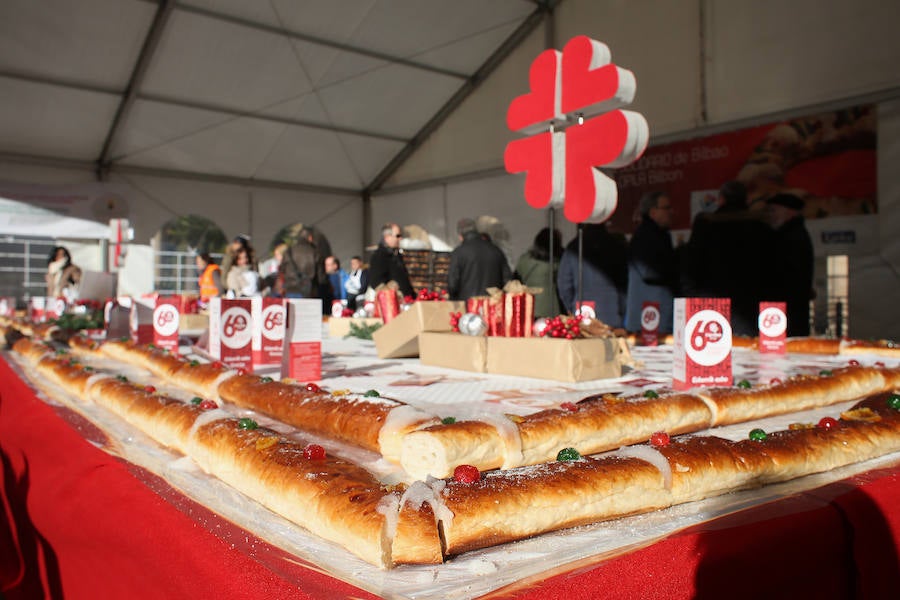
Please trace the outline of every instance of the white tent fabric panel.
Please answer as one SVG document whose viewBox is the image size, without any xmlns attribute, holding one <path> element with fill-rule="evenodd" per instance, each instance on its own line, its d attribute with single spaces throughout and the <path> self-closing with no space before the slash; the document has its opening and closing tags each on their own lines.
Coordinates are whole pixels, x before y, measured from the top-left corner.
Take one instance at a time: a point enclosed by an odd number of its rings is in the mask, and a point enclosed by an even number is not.
<svg viewBox="0 0 900 600">
<path fill-rule="evenodd" d="M 54 157 L 72 159 L 94 159 L 108 131 L 119 101 L 117 96 L 0 77 L 0 143 L 3 151 L 25 154 L 44 155 L 51 151 Z"/>
<path fill-rule="evenodd" d="M 142 87 L 144 93 L 243 110 L 251 112 L 308 93 L 312 88 L 289 41 L 282 36 L 244 27 L 205 16 L 176 11 L 167 26 Z"/>
<path fill-rule="evenodd" d="M 825 102 L 900 86 L 900 38 L 896 31 L 900 18 L 900 4 L 895 0 L 863 0 L 851 3 L 802 0 L 788 3 L 767 0 L 751 3 L 712 3 L 708 13 L 710 36 L 710 59 L 709 82 L 710 116 L 715 121 L 729 120 Z"/>
<path fill-rule="evenodd" d="M 156 9 L 153 3 L 129 1 L 113 2 L 106 0 L 39 0 L 3 0 L 0 4 L 0 69 L 24 73 L 38 72 L 54 78 L 122 89 L 129 77 Z"/>
<path fill-rule="evenodd" d="M 35 207 L 25 203 L 0 197 L 0 235 L 6 235 L 32 237 L 41 237 L 73 239 L 108 239 L 110 234 L 109 226 L 89 220 L 66 216 L 46 209 Z"/>
</svg>

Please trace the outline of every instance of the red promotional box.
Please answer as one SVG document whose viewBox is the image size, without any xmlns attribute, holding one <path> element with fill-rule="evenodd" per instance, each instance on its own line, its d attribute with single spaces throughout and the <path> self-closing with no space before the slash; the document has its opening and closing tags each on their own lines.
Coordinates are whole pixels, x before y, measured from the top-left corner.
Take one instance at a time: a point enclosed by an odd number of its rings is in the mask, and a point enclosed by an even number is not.
<svg viewBox="0 0 900 600">
<path fill-rule="evenodd" d="M 255 296 L 251 298 L 252 330 L 252 342 L 253 364 L 259 366 L 268 366 L 281 364 L 283 352 L 283 342 L 285 330 L 285 315 L 284 300 L 279 298 Z"/>
<path fill-rule="evenodd" d="M 226 299 L 219 297 L 212 297 L 209 304 L 210 312 L 209 352 L 213 357 L 229 367 L 237 369 L 244 369 L 249 372 L 253 370 L 252 353 L 252 328 L 251 303 L 250 299 Z"/>
<path fill-rule="evenodd" d="M 730 323 L 730 298 L 676 298 L 674 302 L 673 388 L 681 390 L 702 386 L 731 386 L 733 379 L 731 360 L 732 334 Z"/>
<path fill-rule="evenodd" d="M 644 302 L 642 308 L 640 319 L 641 323 L 641 332 L 642 344 L 645 346 L 658 346 L 658 333 L 661 319 L 660 306 L 658 302 Z"/>
<path fill-rule="evenodd" d="M 166 349 L 175 354 L 179 353 L 179 334 L 181 297 L 177 296 L 158 297 L 152 318 L 153 334 L 153 343 L 157 346 Z"/>
<path fill-rule="evenodd" d="M 153 319 L 156 302 L 155 298 L 142 297 L 130 299 L 129 328 L 131 338 L 135 343 L 142 344 L 150 343 L 154 341 L 154 330 Z"/>
<path fill-rule="evenodd" d="M 786 350 L 786 333 L 787 327 L 786 302 L 761 302 L 758 320 L 759 338 L 759 353 L 784 354 Z"/>
<path fill-rule="evenodd" d="M 290 378 L 303 382 L 321 380 L 322 355 L 321 351 L 322 335 L 322 301 L 318 299 L 289 299 L 285 301 L 286 321 L 283 344 L 281 378 Z"/>
</svg>

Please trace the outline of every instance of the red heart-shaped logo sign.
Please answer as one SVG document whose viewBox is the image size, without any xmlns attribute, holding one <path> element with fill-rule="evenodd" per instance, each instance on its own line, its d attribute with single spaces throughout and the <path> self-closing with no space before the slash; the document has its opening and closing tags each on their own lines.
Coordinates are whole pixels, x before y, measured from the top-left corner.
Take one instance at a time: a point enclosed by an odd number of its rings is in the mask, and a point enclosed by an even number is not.
<svg viewBox="0 0 900 600">
<path fill-rule="evenodd" d="M 559 51 L 551 49 L 543 52 L 533 61 L 529 71 L 529 85 L 531 91 L 527 94 L 516 97 L 511 103 L 507 112 L 507 125 L 510 130 L 528 133 L 538 129 L 550 121 L 557 115 L 559 106 L 559 87 L 560 65 L 563 56 Z"/>
<path fill-rule="evenodd" d="M 564 48 L 562 60 L 562 84 L 561 111 L 566 114 L 577 113 L 588 116 L 611 110 L 630 103 L 633 99 L 636 87 L 633 74 L 610 63 L 611 55 L 607 46 L 586 36 L 577 36 L 568 42 Z"/>
<path fill-rule="evenodd" d="M 507 146 L 504 155 L 504 161 L 506 170 L 511 173 L 526 173 L 524 196 L 527 203 L 534 208 L 544 208 L 550 203 L 553 197 L 553 139 L 550 131 L 545 133 L 511 141 Z"/>
</svg>

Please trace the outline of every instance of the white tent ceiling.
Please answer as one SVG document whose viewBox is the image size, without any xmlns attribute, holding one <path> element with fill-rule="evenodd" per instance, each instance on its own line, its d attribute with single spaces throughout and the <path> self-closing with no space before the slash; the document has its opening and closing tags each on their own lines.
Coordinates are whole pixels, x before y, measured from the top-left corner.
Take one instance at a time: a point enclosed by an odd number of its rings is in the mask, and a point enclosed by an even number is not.
<svg viewBox="0 0 900 600">
<path fill-rule="evenodd" d="M 424 139 L 542 19 L 555 0 L 112 0 L 3 0 L 0 4 L 0 156 L 93 165 L 99 172 L 129 170 L 284 184 L 310 189 L 366 191 L 376 190 Z"/>
</svg>

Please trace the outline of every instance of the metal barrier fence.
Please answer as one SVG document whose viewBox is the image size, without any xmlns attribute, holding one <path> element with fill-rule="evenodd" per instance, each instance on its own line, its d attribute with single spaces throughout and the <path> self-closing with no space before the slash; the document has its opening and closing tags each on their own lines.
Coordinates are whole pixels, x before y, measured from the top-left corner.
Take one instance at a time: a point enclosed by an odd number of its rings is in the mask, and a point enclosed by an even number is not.
<svg viewBox="0 0 900 600">
<path fill-rule="evenodd" d="M 46 284 L 44 276 L 47 271 L 47 259 L 52 248 L 58 244 L 52 239 L 24 238 L 3 235 L 0 239 L 0 296 L 10 296 L 20 299 L 26 299 L 32 296 L 42 296 L 46 294 Z"/>
<path fill-rule="evenodd" d="M 156 251 L 154 259 L 154 289 L 162 293 L 179 294 L 195 294 L 199 291 L 198 280 L 199 274 L 195 263 L 196 254 L 191 252 L 173 251 Z M 221 263 L 222 254 L 212 254 L 211 256 L 216 259 L 217 263 Z"/>
</svg>

